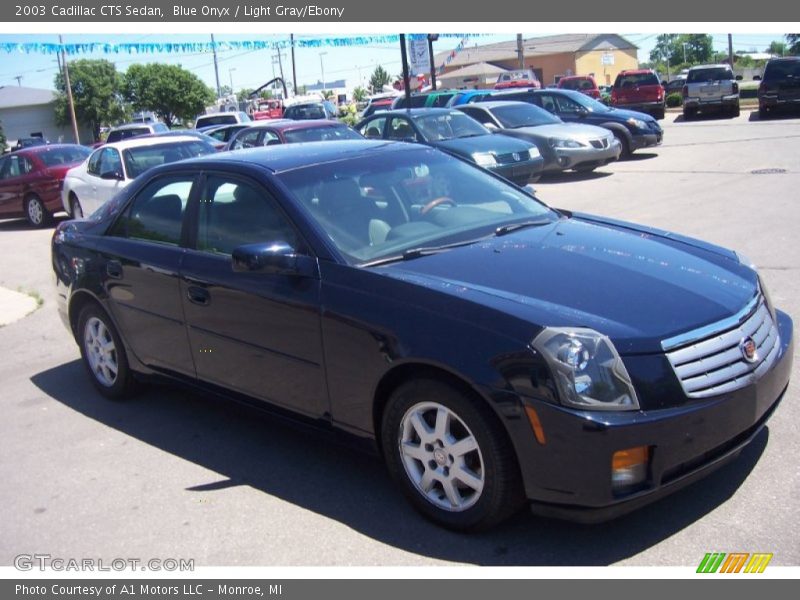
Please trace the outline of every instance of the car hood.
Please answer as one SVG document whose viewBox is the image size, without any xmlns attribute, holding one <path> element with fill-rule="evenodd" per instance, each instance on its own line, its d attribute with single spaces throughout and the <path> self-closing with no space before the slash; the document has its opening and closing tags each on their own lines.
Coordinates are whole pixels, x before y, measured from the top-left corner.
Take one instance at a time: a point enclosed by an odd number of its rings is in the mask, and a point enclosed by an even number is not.
<svg viewBox="0 0 800 600">
<path fill-rule="evenodd" d="M 648 123 L 652 122 L 658 124 L 656 119 L 650 115 L 642 112 L 631 110 L 618 108 L 614 108 L 608 112 L 596 113 L 591 113 L 591 117 L 595 120 L 600 121 L 627 121 L 627 119 L 634 118 Z"/>
<path fill-rule="evenodd" d="M 524 229 L 501 237 L 491 237 L 471 245 L 381 267 L 384 274 L 489 306 L 526 320 L 534 326 L 559 326 L 590 327 L 611 337 L 621 354 L 652 353 L 661 352 L 661 340 L 719 321 L 739 311 L 758 291 L 757 273 L 736 261 L 733 254 L 687 238 L 676 239 L 665 233 L 573 218 L 565 218 L 551 224 Z"/>
<path fill-rule="evenodd" d="M 523 152 L 531 149 L 532 144 L 528 142 L 507 137 L 489 134 L 479 136 L 432 142 L 431 145 L 438 148 L 442 148 L 463 156 L 470 156 L 475 153 L 484 152 L 491 152 L 495 154 L 504 154 L 518 152 Z"/>
<path fill-rule="evenodd" d="M 572 123 L 557 123 L 551 124 L 502 130 L 505 133 L 535 137 L 540 138 L 542 137 L 565 138 L 582 141 L 605 138 L 609 135 L 609 130 L 592 125 Z"/>
</svg>

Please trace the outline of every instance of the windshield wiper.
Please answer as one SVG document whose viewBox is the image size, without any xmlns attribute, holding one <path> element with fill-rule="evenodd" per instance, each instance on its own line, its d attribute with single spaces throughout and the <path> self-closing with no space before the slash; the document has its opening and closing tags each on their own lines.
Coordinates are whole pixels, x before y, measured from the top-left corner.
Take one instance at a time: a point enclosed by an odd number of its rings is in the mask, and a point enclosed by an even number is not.
<svg viewBox="0 0 800 600">
<path fill-rule="evenodd" d="M 437 246 L 421 247 L 413 248 L 406 250 L 401 254 L 379 259 L 360 264 L 363 267 L 368 267 L 415 259 L 421 257 L 440 253 L 451 249 L 476 243 L 486 238 L 478 238 Z"/>
<path fill-rule="evenodd" d="M 541 219 L 539 220 L 526 221 L 504 225 L 496 228 L 494 234 L 496 236 L 502 236 L 524 228 L 546 225 L 552 222 L 548 219 Z"/>
</svg>

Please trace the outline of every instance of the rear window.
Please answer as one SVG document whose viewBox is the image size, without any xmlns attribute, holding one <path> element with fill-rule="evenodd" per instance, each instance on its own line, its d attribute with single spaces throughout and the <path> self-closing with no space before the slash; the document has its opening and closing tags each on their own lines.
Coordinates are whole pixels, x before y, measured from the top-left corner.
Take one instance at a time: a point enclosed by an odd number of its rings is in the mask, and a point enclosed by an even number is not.
<svg viewBox="0 0 800 600">
<path fill-rule="evenodd" d="M 784 79 L 789 77 L 800 78 L 800 60 L 785 61 L 771 61 L 767 64 L 763 79 L 765 81 Z"/>
<path fill-rule="evenodd" d="M 238 122 L 236 115 L 232 114 L 227 114 L 223 115 L 217 115 L 197 118 L 196 128 L 207 126 L 216 125 L 234 124 Z"/>
<path fill-rule="evenodd" d="M 569 79 L 565 80 L 563 79 L 559 81 L 559 87 L 567 89 L 576 90 L 594 89 L 595 86 L 593 84 L 589 79 Z"/>
<path fill-rule="evenodd" d="M 160 165 L 195 157 L 215 153 L 214 147 L 198 139 L 197 141 L 177 142 L 131 148 L 123 150 L 123 159 L 130 178 L 135 178 L 151 168 Z"/>
<path fill-rule="evenodd" d="M 661 85 L 657 77 L 654 73 L 642 73 L 640 74 L 619 74 L 614 85 L 619 88 L 640 86 L 647 85 Z"/>
<path fill-rule="evenodd" d="M 48 167 L 79 162 L 85 160 L 90 154 L 90 149 L 78 146 L 68 148 L 49 149 L 38 154 L 39 159 Z"/>
<path fill-rule="evenodd" d="M 106 142 L 109 143 L 120 141 L 141 135 L 151 134 L 150 128 L 145 127 L 140 128 L 130 128 L 122 130 L 115 130 L 110 132 L 107 138 Z"/>
<path fill-rule="evenodd" d="M 729 69 L 721 67 L 712 67 L 707 68 L 691 69 L 688 74 L 687 79 L 688 84 L 689 83 L 711 81 L 734 80 L 733 72 Z"/>
<path fill-rule="evenodd" d="M 322 104 L 314 104 L 310 105 L 295 105 L 286 109 L 284 113 L 284 119 L 301 120 L 324 119 L 328 116 Z"/>
</svg>

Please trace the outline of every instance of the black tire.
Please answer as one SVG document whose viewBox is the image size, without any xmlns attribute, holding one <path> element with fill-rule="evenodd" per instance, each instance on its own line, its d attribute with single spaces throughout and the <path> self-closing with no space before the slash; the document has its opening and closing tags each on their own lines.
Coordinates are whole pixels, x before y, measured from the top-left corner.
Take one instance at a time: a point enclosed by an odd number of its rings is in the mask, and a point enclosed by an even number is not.
<svg viewBox="0 0 800 600">
<path fill-rule="evenodd" d="M 76 335 L 84 365 L 94 386 L 106 397 L 110 399 L 119 400 L 128 397 L 133 393 L 135 385 L 133 374 L 130 369 L 123 343 L 113 323 L 106 313 L 97 305 L 91 302 L 81 310 L 78 320 L 78 326 Z M 97 371 L 93 368 L 90 356 L 92 352 L 92 345 L 91 340 L 87 338 L 87 325 L 97 323 L 101 323 L 113 344 L 113 359 L 116 365 L 116 374 L 112 381 L 103 381 L 102 367 Z"/>
<path fill-rule="evenodd" d="M 740 115 L 740 107 L 738 104 L 732 108 L 731 111 L 731 116 L 734 117 L 739 117 Z"/>
<path fill-rule="evenodd" d="M 659 120 L 663 120 L 665 117 L 665 110 L 666 109 L 662 108 L 660 110 L 656 111 L 653 115 L 655 119 Z"/>
<path fill-rule="evenodd" d="M 683 111 L 684 120 L 691 120 L 695 118 L 697 114 L 697 109 L 693 108 L 684 108 Z"/>
<path fill-rule="evenodd" d="M 78 198 L 74 194 L 70 194 L 70 216 L 74 219 L 82 219 L 84 216 L 82 207 Z"/>
<path fill-rule="evenodd" d="M 52 221 L 52 215 L 48 212 L 39 196 L 35 194 L 30 194 L 25 198 L 24 207 L 25 216 L 29 224 L 33 227 L 40 228 L 49 225 Z"/>
<path fill-rule="evenodd" d="M 574 171 L 580 173 L 588 173 L 593 171 L 599 166 L 597 165 L 579 165 L 575 167 L 574 166 Z"/>
<path fill-rule="evenodd" d="M 425 517 L 446 528 L 459 531 L 476 531 L 489 528 L 515 513 L 525 501 L 518 465 L 511 443 L 498 420 L 487 405 L 445 383 L 432 379 L 421 379 L 402 384 L 392 395 L 383 414 L 381 442 L 384 456 L 390 475 L 413 506 Z M 404 433 L 411 430 L 413 436 L 418 429 L 405 427 L 413 414 L 437 415 L 431 405 L 445 408 L 455 416 L 449 422 L 447 439 L 463 441 L 467 436 L 476 442 L 478 448 L 460 456 L 448 455 L 454 446 L 439 446 L 440 452 L 436 454 L 438 440 L 425 445 L 421 437 L 412 448 L 431 453 L 424 461 L 402 456 L 400 448 Z M 450 477 L 448 468 L 458 469 L 460 464 L 468 468 L 467 473 L 476 474 L 482 481 L 481 491 L 462 483 L 457 474 L 453 475 L 457 497 L 464 502 L 462 507 L 445 508 L 435 503 L 450 503 L 441 480 L 436 477 Z M 427 496 L 409 473 L 413 468 L 423 482 L 428 471 L 437 472 Z"/>
<path fill-rule="evenodd" d="M 763 108 L 759 108 L 759 118 L 760 120 L 764 120 L 768 119 L 771 115 L 770 111 L 767 109 Z"/>
<path fill-rule="evenodd" d="M 629 142 L 628 141 L 624 134 L 616 131 L 613 131 L 614 136 L 619 140 L 621 146 L 621 150 L 619 158 L 620 160 L 625 159 L 630 157 L 632 153 Z"/>
</svg>

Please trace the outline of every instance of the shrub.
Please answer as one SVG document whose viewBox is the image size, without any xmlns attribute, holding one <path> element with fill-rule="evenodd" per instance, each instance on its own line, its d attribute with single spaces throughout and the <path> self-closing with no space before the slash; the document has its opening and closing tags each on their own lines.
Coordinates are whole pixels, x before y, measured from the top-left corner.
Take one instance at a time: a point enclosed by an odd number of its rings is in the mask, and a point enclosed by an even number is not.
<svg viewBox="0 0 800 600">
<path fill-rule="evenodd" d="M 683 98 L 681 93 L 674 92 L 667 95 L 666 100 L 666 107 L 677 107 L 682 105 Z"/>
</svg>

